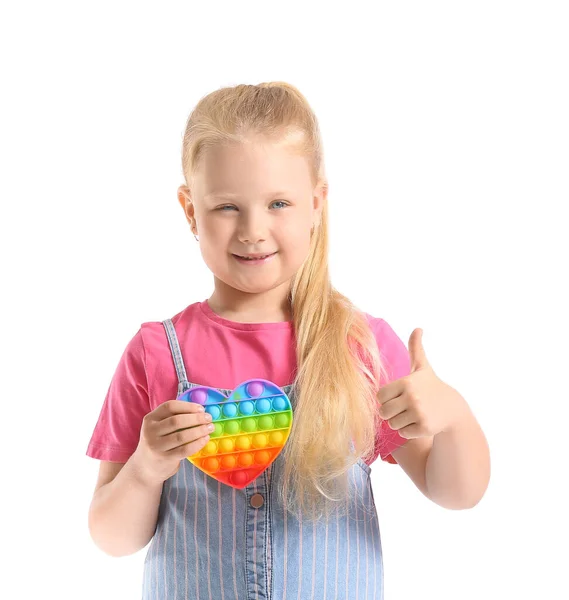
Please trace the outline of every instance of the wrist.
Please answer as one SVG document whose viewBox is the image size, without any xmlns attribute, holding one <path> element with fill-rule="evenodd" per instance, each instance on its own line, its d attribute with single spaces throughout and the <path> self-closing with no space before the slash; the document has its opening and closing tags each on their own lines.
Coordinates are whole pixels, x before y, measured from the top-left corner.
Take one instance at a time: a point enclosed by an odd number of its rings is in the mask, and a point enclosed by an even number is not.
<svg viewBox="0 0 569 600">
<path fill-rule="evenodd" d="M 131 468 L 132 479 L 140 486 L 150 490 L 161 488 L 164 481 L 156 477 L 146 466 L 146 462 L 138 449 L 137 449 L 130 458 L 129 461 Z"/>
<path fill-rule="evenodd" d="M 453 409 L 452 412 L 452 416 L 448 424 L 443 431 L 447 433 L 453 433 L 459 431 L 470 422 L 470 419 L 472 414 L 469 405 L 459 392 L 453 389 L 452 390 L 453 395 L 452 402 Z"/>
</svg>

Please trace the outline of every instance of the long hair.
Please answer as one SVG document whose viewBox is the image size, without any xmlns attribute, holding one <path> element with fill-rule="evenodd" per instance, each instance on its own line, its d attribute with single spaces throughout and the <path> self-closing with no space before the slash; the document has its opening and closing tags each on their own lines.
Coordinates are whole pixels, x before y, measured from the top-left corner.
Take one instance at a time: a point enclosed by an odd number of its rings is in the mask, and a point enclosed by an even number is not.
<svg viewBox="0 0 569 600">
<path fill-rule="evenodd" d="M 328 205 L 325 199 L 320 221 L 311 238 L 308 256 L 292 280 L 289 295 L 296 341 L 297 368 L 294 387 L 297 402 L 290 436 L 283 449 L 284 467 L 280 490 L 282 500 L 289 512 L 313 519 L 346 508 L 349 500 L 349 470 L 359 460 L 365 460 L 374 454 L 375 435 L 379 422 L 377 395 L 384 372 L 376 341 L 365 315 L 331 285 L 328 258 Z M 292 85 L 282 82 L 270 82 L 257 85 L 239 85 L 219 89 L 200 99 L 188 119 L 183 139 L 182 168 L 189 189 L 203 154 L 216 145 L 243 142 L 251 136 L 261 136 L 306 156 L 314 185 L 327 185 L 324 169 L 322 140 L 316 117 L 305 97 Z"/>
</svg>

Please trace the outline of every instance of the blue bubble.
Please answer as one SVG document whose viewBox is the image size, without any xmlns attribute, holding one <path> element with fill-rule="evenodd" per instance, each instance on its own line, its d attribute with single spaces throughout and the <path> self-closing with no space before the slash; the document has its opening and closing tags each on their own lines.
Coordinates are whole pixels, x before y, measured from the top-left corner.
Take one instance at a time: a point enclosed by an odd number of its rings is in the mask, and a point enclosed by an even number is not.
<svg viewBox="0 0 569 600">
<path fill-rule="evenodd" d="M 212 417 L 212 420 L 217 420 L 220 416 L 221 411 L 217 405 L 209 405 L 205 407 L 205 412 L 209 413 Z"/>
<path fill-rule="evenodd" d="M 223 412 L 224 416 L 229 417 L 235 417 L 237 414 L 237 405 L 233 403 L 228 403 L 223 405 Z"/>
<path fill-rule="evenodd" d="M 273 401 L 273 406 L 275 411 L 282 411 L 286 409 L 287 408 L 287 404 L 285 398 L 281 397 L 275 397 Z"/>
<path fill-rule="evenodd" d="M 267 413 L 271 411 L 271 404 L 269 400 L 265 399 L 261 399 L 256 401 L 256 408 L 259 413 Z"/>
<path fill-rule="evenodd" d="M 240 403 L 239 408 L 241 414 L 244 415 L 250 415 L 254 413 L 254 403 L 250 401 L 244 401 Z"/>
</svg>

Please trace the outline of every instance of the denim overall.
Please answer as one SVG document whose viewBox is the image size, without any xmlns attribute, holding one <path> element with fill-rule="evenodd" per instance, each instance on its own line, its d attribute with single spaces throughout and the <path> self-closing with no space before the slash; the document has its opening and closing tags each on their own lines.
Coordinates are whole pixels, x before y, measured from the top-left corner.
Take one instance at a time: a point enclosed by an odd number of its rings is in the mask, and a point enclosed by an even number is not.
<svg viewBox="0 0 569 600">
<path fill-rule="evenodd" d="M 214 480 L 184 458 L 176 474 L 164 482 L 155 534 L 148 548 L 144 564 L 142 600 L 303 600 L 307 599 L 338 600 L 383 600 L 383 565 L 381 539 L 369 474 L 371 468 L 361 460 L 350 470 L 350 510 L 346 516 L 334 516 L 316 523 L 300 520 L 284 510 L 277 493 L 277 483 L 282 472 L 282 454 L 270 467 L 245 488 L 238 490 Z M 178 395 L 200 384 L 188 382 L 173 322 L 169 319 L 163 322 L 171 349 L 178 379 Z M 282 388 L 289 398 L 294 410 L 295 400 L 293 387 L 289 385 Z M 232 390 L 218 388 L 228 396 Z"/>
</svg>

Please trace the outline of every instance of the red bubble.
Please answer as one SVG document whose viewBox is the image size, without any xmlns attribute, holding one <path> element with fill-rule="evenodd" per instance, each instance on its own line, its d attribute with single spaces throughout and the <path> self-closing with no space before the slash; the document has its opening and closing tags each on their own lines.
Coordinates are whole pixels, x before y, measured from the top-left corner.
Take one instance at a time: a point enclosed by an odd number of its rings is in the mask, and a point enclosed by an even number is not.
<svg viewBox="0 0 569 600">
<path fill-rule="evenodd" d="M 246 483 L 247 479 L 247 473 L 244 471 L 238 471 L 231 474 L 231 482 L 235 485 L 242 485 Z"/>
</svg>

